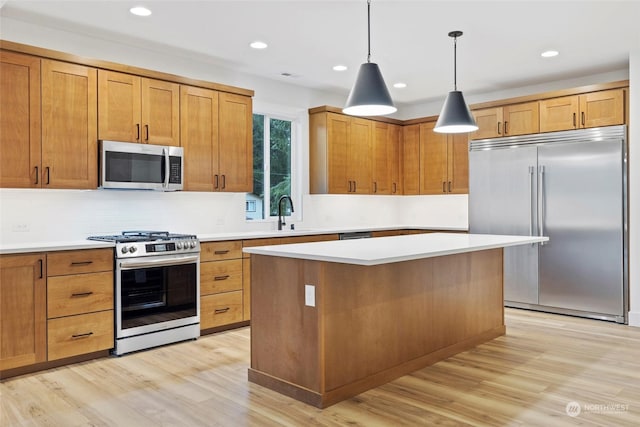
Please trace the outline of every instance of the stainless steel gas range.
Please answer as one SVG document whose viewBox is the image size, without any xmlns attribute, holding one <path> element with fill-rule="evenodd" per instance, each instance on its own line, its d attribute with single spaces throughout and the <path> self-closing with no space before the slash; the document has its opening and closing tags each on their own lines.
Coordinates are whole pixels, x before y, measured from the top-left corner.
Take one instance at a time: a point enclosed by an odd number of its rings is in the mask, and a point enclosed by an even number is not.
<svg viewBox="0 0 640 427">
<path fill-rule="evenodd" d="M 200 334 L 200 309 L 199 302 L 200 284 L 199 275 L 200 243 L 195 235 L 178 234 L 156 231 L 127 231 L 120 235 L 88 237 L 92 240 L 115 242 L 115 323 L 115 347 L 113 353 L 119 355 L 170 343 L 197 338 Z"/>
</svg>

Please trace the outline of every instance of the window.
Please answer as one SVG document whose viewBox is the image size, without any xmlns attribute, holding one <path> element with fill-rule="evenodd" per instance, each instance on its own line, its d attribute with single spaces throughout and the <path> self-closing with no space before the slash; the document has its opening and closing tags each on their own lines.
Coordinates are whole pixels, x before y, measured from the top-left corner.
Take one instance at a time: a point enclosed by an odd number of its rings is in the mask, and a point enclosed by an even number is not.
<svg viewBox="0 0 640 427">
<path fill-rule="evenodd" d="M 246 217 L 249 220 L 267 219 L 277 216 L 278 212 L 277 203 L 282 195 L 291 195 L 292 169 L 292 149 L 293 121 L 262 114 L 253 114 L 253 136 L 254 178 L 253 193 L 247 194 Z M 287 216 L 291 214 L 288 204 L 285 212 Z"/>
</svg>

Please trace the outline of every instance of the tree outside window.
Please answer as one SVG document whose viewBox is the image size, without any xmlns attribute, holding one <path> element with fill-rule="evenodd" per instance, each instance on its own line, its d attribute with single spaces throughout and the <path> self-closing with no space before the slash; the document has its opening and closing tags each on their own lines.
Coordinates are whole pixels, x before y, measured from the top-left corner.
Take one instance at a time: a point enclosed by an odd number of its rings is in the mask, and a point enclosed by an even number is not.
<svg viewBox="0 0 640 427">
<path fill-rule="evenodd" d="M 246 212 L 247 219 L 263 219 L 277 215 L 278 208 L 277 203 L 282 195 L 291 195 L 291 158 L 292 124 L 290 120 L 281 119 L 259 114 L 253 114 L 253 130 L 254 178 L 253 193 L 247 195 L 247 201 L 254 201 L 256 207 L 255 212 Z M 290 210 L 287 204 L 285 214 L 290 215 Z"/>
</svg>

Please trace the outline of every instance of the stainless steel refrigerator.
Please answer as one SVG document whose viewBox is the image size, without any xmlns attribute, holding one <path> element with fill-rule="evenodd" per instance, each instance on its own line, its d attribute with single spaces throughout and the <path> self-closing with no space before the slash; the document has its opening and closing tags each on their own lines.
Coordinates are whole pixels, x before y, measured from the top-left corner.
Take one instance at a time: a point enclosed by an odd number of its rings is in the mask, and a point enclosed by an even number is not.
<svg viewBox="0 0 640 427">
<path fill-rule="evenodd" d="M 626 126 L 608 127 L 471 141 L 469 156 L 469 232 L 486 234 L 539 235 L 549 236 L 549 242 L 504 249 L 504 294 L 506 306 L 516 307 L 627 323 L 628 301 L 627 176 Z"/>
</svg>

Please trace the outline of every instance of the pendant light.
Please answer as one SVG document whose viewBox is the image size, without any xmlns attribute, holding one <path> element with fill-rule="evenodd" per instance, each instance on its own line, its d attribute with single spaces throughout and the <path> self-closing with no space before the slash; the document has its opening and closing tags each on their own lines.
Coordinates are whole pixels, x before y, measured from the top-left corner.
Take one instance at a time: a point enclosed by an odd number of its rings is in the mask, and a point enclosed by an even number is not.
<svg viewBox="0 0 640 427">
<path fill-rule="evenodd" d="M 370 6 L 371 0 L 367 0 L 367 6 L 368 12 L 367 16 L 368 22 L 368 47 L 367 62 L 361 65 L 357 75 L 355 83 L 350 93 L 345 106 L 342 111 L 346 114 L 360 116 L 373 116 L 384 115 L 393 113 L 398 110 L 394 105 L 381 73 L 377 64 L 370 62 L 371 51 L 370 47 L 371 43 L 370 28 Z"/>
<path fill-rule="evenodd" d="M 472 132 L 479 129 L 464 99 L 462 92 L 457 90 L 457 65 L 456 61 L 457 53 L 457 38 L 463 35 L 463 31 L 452 31 L 447 34 L 454 39 L 454 90 L 449 93 L 444 103 L 442 110 L 434 128 L 434 132 L 445 133 L 463 133 Z"/>
</svg>

